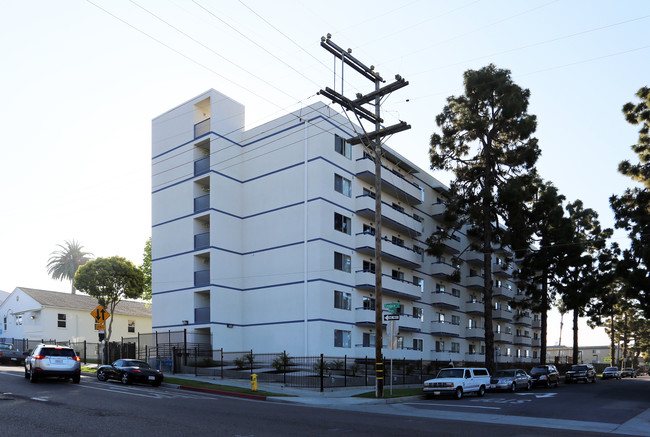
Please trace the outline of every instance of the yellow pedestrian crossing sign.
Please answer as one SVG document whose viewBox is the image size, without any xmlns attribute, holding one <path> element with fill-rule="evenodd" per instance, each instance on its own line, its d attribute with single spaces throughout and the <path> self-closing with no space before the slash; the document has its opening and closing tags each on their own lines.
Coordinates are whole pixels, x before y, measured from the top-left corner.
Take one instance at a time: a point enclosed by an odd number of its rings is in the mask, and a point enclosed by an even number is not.
<svg viewBox="0 0 650 437">
<path fill-rule="evenodd" d="M 102 305 L 98 305 L 90 314 L 94 317 L 98 324 L 104 324 L 106 320 L 110 317 L 110 313 L 107 311 L 105 309 Z"/>
</svg>

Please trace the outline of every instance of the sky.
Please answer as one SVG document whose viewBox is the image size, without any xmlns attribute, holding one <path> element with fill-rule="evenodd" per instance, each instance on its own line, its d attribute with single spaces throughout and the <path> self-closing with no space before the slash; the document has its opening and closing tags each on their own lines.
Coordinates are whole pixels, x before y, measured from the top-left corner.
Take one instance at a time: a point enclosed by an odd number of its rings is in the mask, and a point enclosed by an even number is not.
<svg viewBox="0 0 650 437">
<path fill-rule="evenodd" d="M 638 139 L 637 128 L 625 122 L 620 108 L 643 86 L 650 85 L 650 1 L 561 0 L 491 0 L 339 1 L 319 2 L 240 0 L 119 0 L 0 1 L 0 206 L 0 290 L 10 291 L 19 286 L 68 292 L 70 284 L 50 279 L 45 266 L 57 245 L 74 238 L 97 257 L 120 255 L 139 265 L 151 230 L 151 119 L 213 87 L 246 106 L 246 129 L 318 101 L 330 103 L 316 93 L 327 86 L 350 95 L 369 92 L 372 83 L 359 79 L 333 62 L 333 56 L 320 47 L 320 38 L 330 32 L 333 41 L 368 66 L 372 65 L 389 82 L 399 73 L 410 85 L 388 96 L 381 109 L 387 124 L 405 120 L 412 128 L 391 138 L 387 144 L 420 167 L 429 169 L 428 142 L 448 96 L 463 94 L 463 72 L 492 64 L 511 71 L 513 82 L 531 91 L 529 113 L 537 115 L 541 156 L 537 168 L 543 178 L 554 183 L 569 200 L 579 199 L 598 212 L 603 226 L 614 227 L 608 198 L 635 184 L 616 172 L 619 161 L 636 158 L 629 148 Z M 579 342 L 584 345 L 608 345 L 603 329 L 591 331 L 582 321 Z M 548 344 L 557 344 L 560 337 L 560 315 L 552 313 L 549 324 Z M 562 344 L 571 344 L 570 314 L 564 317 Z M 433 172 L 434 176 L 448 184 L 451 175 Z M 613 239 L 625 246 L 625 235 L 618 231 Z"/>
</svg>

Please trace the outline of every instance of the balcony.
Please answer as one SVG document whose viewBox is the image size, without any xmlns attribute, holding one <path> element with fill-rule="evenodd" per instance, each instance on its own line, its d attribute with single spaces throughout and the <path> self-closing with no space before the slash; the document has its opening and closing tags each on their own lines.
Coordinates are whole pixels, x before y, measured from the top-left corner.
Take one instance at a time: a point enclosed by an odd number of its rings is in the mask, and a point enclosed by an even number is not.
<svg viewBox="0 0 650 437">
<path fill-rule="evenodd" d="M 397 232 L 406 234 L 410 236 L 418 236 L 422 234 L 423 228 L 422 223 L 411 216 L 394 208 L 388 203 L 382 202 L 382 225 Z M 371 221 L 375 221 L 375 199 L 369 195 L 362 195 L 356 197 L 356 214 Z"/>
<path fill-rule="evenodd" d="M 210 194 L 206 194 L 201 196 L 194 198 L 194 213 L 196 213 L 208 210 L 210 206 Z"/>
<path fill-rule="evenodd" d="M 484 328 L 476 327 L 466 327 L 465 330 L 465 338 L 468 340 L 484 340 L 485 336 L 485 332 Z"/>
<path fill-rule="evenodd" d="M 511 321 L 513 317 L 513 315 L 512 311 L 505 309 L 502 308 L 498 309 L 493 308 L 492 313 L 493 319 L 498 320 L 502 320 Z"/>
<path fill-rule="evenodd" d="M 194 138 L 197 138 L 202 136 L 210 132 L 210 118 L 208 118 L 194 125 Z"/>
<path fill-rule="evenodd" d="M 530 336 L 519 335 L 515 335 L 514 340 L 514 344 L 517 345 L 527 346 L 531 346 L 532 342 L 532 340 Z"/>
<path fill-rule="evenodd" d="M 541 320 L 537 319 L 538 320 L 532 320 L 532 328 L 535 329 L 541 329 Z"/>
<path fill-rule="evenodd" d="M 536 339 L 533 338 L 531 341 L 531 346 L 534 347 L 541 347 L 541 339 L 538 338 Z"/>
<path fill-rule="evenodd" d="M 483 315 L 484 313 L 484 302 L 476 301 L 469 301 L 465 303 L 465 312 L 468 314 Z"/>
<path fill-rule="evenodd" d="M 196 250 L 208 248 L 210 245 L 210 234 L 209 232 L 205 232 L 200 234 L 194 235 L 194 249 Z"/>
<path fill-rule="evenodd" d="M 443 215 L 447 208 L 446 203 L 442 202 L 437 202 L 439 203 L 434 203 L 432 206 L 432 214 L 431 214 L 433 218 L 442 218 Z"/>
<path fill-rule="evenodd" d="M 421 266 L 423 261 L 423 255 L 416 252 L 412 249 L 394 243 L 385 236 L 382 240 L 382 258 L 386 261 L 401 266 L 413 269 Z M 359 233 L 355 235 L 356 251 L 374 257 L 375 251 L 375 236 L 369 233 Z"/>
<path fill-rule="evenodd" d="M 431 334 L 437 336 L 456 337 L 460 337 L 460 326 L 449 322 L 441 321 L 431 321 Z"/>
<path fill-rule="evenodd" d="M 381 179 L 382 192 L 405 202 L 410 205 L 417 205 L 422 203 L 422 190 L 420 186 L 415 183 L 408 180 L 402 175 L 382 165 Z M 373 186 L 375 185 L 375 163 L 373 159 L 369 157 L 365 157 L 356 160 L 356 177 Z"/>
<path fill-rule="evenodd" d="M 508 278 L 512 277 L 512 268 L 508 265 L 510 264 L 498 263 L 493 263 L 492 268 L 493 274 L 499 276 Z"/>
<path fill-rule="evenodd" d="M 210 158 L 211 157 L 207 156 L 205 157 L 194 161 L 194 175 L 195 177 L 203 174 L 208 173 L 208 172 L 210 168 Z"/>
<path fill-rule="evenodd" d="M 473 352 L 469 352 L 465 354 L 465 361 L 472 362 L 484 362 L 485 360 L 485 354 L 483 353 Z"/>
<path fill-rule="evenodd" d="M 485 280 L 483 276 L 476 275 L 474 276 L 467 276 L 465 279 L 465 284 L 464 284 L 466 288 L 470 288 L 483 290 L 484 288 L 484 282 Z"/>
<path fill-rule="evenodd" d="M 375 312 L 375 308 L 361 307 L 356 307 L 355 310 L 355 321 L 357 326 L 366 326 L 375 327 L 375 319 L 376 315 Z"/>
<path fill-rule="evenodd" d="M 210 271 L 211 270 L 207 269 L 205 270 L 195 271 L 194 274 L 194 286 L 197 287 L 206 286 L 210 284 Z"/>
<path fill-rule="evenodd" d="M 445 308 L 458 309 L 460 306 L 460 298 L 449 293 L 441 291 L 432 291 L 432 301 L 431 305 L 435 307 L 441 307 Z"/>
<path fill-rule="evenodd" d="M 432 270 L 431 276 L 442 278 L 446 278 L 454 274 L 459 268 L 450 264 L 442 262 L 435 262 L 431 264 Z"/>
<path fill-rule="evenodd" d="M 210 307 L 202 307 L 198 308 L 194 308 L 194 322 L 195 324 L 208 323 L 210 322 Z"/>
<path fill-rule="evenodd" d="M 513 319 L 513 323 L 516 325 L 528 326 L 532 326 L 532 318 L 531 316 L 526 314 L 521 314 L 523 315 L 515 315 Z"/>
<path fill-rule="evenodd" d="M 513 337 L 512 333 L 499 332 L 495 332 L 494 335 L 494 342 L 512 344 Z"/>
<path fill-rule="evenodd" d="M 493 289 L 493 297 L 504 299 L 508 299 L 509 300 L 514 298 L 514 292 L 512 289 L 505 286 L 494 286 Z"/>
<path fill-rule="evenodd" d="M 400 314 L 400 320 L 396 321 L 400 332 L 422 332 L 423 322 L 421 319 L 410 314 Z"/>
<path fill-rule="evenodd" d="M 382 277 L 382 290 L 383 294 L 414 300 L 420 300 L 422 293 L 420 285 L 404 280 L 396 279 L 389 275 L 383 274 Z M 358 289 L 373 291 L 375 290 L 375 272 L 364 270 L 355 271 L 355 287 Z"/>
<path fill-rule="evenodd" d="M 471 265 L 482 266 L 484 263 L 484 259 L 483 254 L 477 251 L 473 250 L 469 250 L 464 253 L 464 258 L 465 262 Z"/>
</svg>

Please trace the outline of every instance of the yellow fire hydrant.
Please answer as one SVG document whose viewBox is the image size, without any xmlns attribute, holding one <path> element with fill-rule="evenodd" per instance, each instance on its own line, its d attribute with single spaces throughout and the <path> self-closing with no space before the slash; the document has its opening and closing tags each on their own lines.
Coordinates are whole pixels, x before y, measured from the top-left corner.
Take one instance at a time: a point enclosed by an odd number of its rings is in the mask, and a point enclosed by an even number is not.
<svg viewBox="0 0 650 437">
<path fill-rule="evenodd" d="M 251 387 L 252 391 L 256 391 L 258 390 L 257 379 L 257 374 L 251 374 Z"/>
</svg>

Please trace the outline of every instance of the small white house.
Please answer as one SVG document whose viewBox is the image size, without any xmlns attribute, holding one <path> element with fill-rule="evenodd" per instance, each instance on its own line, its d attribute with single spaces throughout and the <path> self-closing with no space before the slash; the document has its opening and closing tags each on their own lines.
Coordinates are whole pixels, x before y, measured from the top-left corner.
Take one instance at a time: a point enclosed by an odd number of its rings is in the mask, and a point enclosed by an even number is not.
<svg viewBox="0 0 650 437">
<path fill-rule="evenodd" d="M 18 287 L 0 304 L 0 338 L 9 338 L 51 341 L 49 340 L 79 342 L 84 341 L 97 342 L 99 332 L 95 330 L 95 320 L 91 313 L 99 304 L 96 298 L 81 294 L 74 294 Z M 148 333 L 152 331 L 151 307 L 142 302 L 134 301 L 120 301 L 116 307 L 115 311 L 107 321 L 107 326 L 113 318 L 111 340 L 118 340 L 122 337 L 133 337 L 140 333 Z"/>
</svg>

